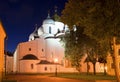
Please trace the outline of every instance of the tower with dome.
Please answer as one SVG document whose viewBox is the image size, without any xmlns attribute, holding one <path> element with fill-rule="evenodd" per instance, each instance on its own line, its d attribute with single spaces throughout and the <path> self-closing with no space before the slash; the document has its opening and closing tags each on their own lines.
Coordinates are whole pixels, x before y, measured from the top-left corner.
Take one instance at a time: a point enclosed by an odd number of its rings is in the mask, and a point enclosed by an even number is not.
<svg viewBox="0 0 120 82">
<path fill-rule="evenodd" d="M 60 42 L 61 37 L 63 37 L 67 31 L 68 33 L 69 31 L 68 26 L 61 22 L 59 17 L 55 11 L 53 18 L 51 18 L 49 13 L 45 20 L 44 19 L 42 25 L 38 28 L 36 27 L 34 31 L 29 36 L 29 38 L 27 42 L 25 42 L 19 43 L 15 51 L 14 55 L 14 59 L 13 72 L 18 73 L 50 73 L 55 72 L 56 66 L 57 64 L 57 71 L 60 72 L 74 72 L 76 71 L 75 68 L 71 68 L 71 67 L 68 61 L 65 59 L 64 48 Z M 57 62 L 54 61 L 57 59 Z"/>
</svg>

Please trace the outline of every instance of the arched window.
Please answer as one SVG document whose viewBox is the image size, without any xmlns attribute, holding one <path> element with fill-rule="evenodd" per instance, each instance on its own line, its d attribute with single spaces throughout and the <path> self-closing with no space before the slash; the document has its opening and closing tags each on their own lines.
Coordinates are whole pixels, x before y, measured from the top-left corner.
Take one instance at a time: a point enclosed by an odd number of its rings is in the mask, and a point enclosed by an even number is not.
<svg viewBox="0 0 120 82">
<path fill-rule="evenodd" d="M 58 33 L 60 33 L 60 29 L 58 29 Z"/>
<path fill-rule="evenodd" d="M 34 67 L 33 63 L 32 65 L 31 63 L 31 69 L 35 68 Z"/>
<path fill-rule="evenodd" d="M 47 67 L 45 67 L 44 70 L 47 71 Z"/>
<path fill-rule="evenodd" d="M 49 32 L 51 35 L 51 27 L 49 27 Z"/>
</svg>

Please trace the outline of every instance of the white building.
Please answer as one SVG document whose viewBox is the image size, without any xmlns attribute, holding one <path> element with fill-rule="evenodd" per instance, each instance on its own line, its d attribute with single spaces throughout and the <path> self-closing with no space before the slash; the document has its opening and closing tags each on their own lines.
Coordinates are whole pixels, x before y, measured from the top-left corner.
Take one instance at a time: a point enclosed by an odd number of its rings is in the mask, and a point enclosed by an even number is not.
<svg viewBox="0 0 120 82">
<path fill-rule="evenodd" d="M 22 73 L 48 73 L 55 72 L 56 69 L 56 67 L 58 72 L 78 72 L 74 69 L 76 68 L 73 68 L 66 66 L 68 64 L 64 63 L 68 60 L 65 60 L 64 55 L 64 49 L 61 43 L 60 44 L 60 39 L 65 33 L 69 31 L 68 27 L 61 22 L 54 18 L 55 20 L 52 19 L 48 13 L 48 17 L 43 21 L 42 25 L 38 29 L 36 28 L 34 32 L 30 34 L 29 38 L 30 39 L 26 42 L 19 43 L 14 54 L 14 59 L 13 72 Z M 54 17 L 57 16 L 58 19 L 58 15 L 56 13 Z M 56 60 L 57 59 L 56 63 L 54 60 Z"/>
</svg>

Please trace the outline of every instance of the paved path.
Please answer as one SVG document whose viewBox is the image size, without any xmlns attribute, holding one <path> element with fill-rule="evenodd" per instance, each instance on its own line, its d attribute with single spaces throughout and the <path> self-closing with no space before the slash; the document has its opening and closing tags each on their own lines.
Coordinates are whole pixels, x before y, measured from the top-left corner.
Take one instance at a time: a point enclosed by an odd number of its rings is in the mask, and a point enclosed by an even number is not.
<svg viewBox="0 0 120 82">
<path fill-rule="evenodd" d="M 42 75 L 11 75 L 6 77 L 7 79 L 11 79 L 11 80 L 17 80 L 17 82 L 90 82 L 90 81 L 85 81 L 86 80 L 66 79 L 66 78 L 59 78 L 59 77 L 49 77 L 49 76 L 42 76 Z M 91 81 L 91 82 L 93 82 Z"/>
</svg>

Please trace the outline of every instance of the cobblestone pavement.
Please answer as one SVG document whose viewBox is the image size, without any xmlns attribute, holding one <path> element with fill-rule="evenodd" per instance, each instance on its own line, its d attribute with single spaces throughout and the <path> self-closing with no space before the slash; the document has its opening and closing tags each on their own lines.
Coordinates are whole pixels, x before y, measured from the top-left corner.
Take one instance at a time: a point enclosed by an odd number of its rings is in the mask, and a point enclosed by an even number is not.
<svg viewBox="0 0 120 82">
<path fill-rule="evenodd" d="M 17 82 L 92 82 L 94 81 L 83 80 L 69 79 L 65 78 L 53 77 L 46 76 L 38 75 L 9 75 L 5 78 L 8 79 L 13 80 L 17 80 Z"/>
</svg>

